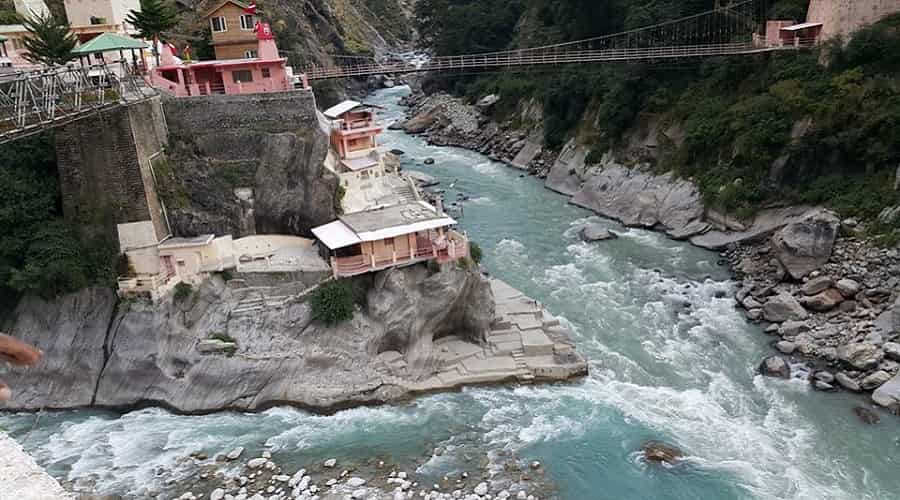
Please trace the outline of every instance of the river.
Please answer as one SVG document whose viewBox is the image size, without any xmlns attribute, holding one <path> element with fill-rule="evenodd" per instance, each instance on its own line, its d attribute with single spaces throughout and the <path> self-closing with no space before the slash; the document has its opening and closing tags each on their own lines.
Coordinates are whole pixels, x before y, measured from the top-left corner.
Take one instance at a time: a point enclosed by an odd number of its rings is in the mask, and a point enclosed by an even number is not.
<svg viewBox="0 0 900 500">
<path fill-rule="evenodd" d="M 204 416 L 176 416 L 155 408 L 117 415 L 91 410 L 1 417 L 0 425 L 18 438 L 55 476 L 71 479 L 94 475 L 99 493 L 133 494 L 161 482 L 160 469 L 189 474 L 177 461 L 193 451 L 212 455 L 241 444 L 254 452 L 268 447 L 278 462 L 299 466 L 333 457 L 351 462 L 385 456 L 396 463 L 419 461 L 418 475 L 437 477 L 460 468 L 475 450 L 490 461 L 498 449 L 515 452 L 525 460 L 540 460 L 564 500 L 687 499 L 900 499 L 899 420 L 885 416 L 877 427 L 863 427 L 850 410 L 864 400 L 852 396 L 814 393 L 805 382 L 765 379 L 755 373 L 756 364 L 771 351 L 768 338 L 733 306 L 733 282 L 714 254 L 648 231 L 623 228 L 566 203 L 565 198 L 544 189 L 541 182 L 473 152 L 428 146 L 420 139 L 389 130 L 382 138 L 383 145 L 403 150 L 403 168 L 419 170 L 440 179 L 449 205 L 461 193 L 469 197 L 460 224 L 484 249 L 484 264 L 493 274 L 545 304 L 573 330 L 580 351 L 590 359 L 591 376 L 576 383 L 545 386 L 477 388 L 425 397 L 403 405 L 349 410 L 323 417 L 288 408 L 274 408 L 259 414 L 226 413 Z M 689 458 L 674 467 L 647 466 L 635 451 L 651 438 L 678 445 Z M 588 221 L 602 223 L 622 235 L 618 240 L 589 244 L 578 241 L 577 228 Z M 403 87 L 378 92 L 369 102 L 385 106 L 382 118 L 388 123 L 404 115 L 397 100 L 409 90 Z M 435 159 L 435 165 L 422 165 L 427 156 Z M 436 446 L 447 451 L 431 457 Z"/>
</svg>

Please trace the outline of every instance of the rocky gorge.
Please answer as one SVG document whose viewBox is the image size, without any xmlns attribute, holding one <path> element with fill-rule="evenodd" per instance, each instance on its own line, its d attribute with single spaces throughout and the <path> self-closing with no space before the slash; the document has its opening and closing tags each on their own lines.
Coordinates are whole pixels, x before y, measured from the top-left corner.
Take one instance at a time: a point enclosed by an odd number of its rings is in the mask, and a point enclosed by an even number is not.
<svg viewBox="0 0 900 500">
<path fill-rule="evenodd" d="M 358 299 L 354 319 L 331 327 L 315 319 L 309 299 L 316 286 L 329 278 L 322 273 L 291 277 L 214 276 L 187 296 L 171 296 L 158 304 L 142 300 L 119 301 L 112 289 L 90 288 L 50 302 L 28 297 L 18 305 L 9 333 L 44 350 L 46 361 L 38 368 L 13 372 L 6 378 L 15 389 L 13 401 L 4 403 L 4 408 L 30 410 L 90 407 L 131 408 L 154 404 L 185 413 L 205 413 L 226 410 L 260 410 L 285 403 L 323 413 L 354 406 L 398 401 L 416 393 L 450 389 L 468 383 L 503 382 L 524 374 L 517 367 L 469 373 L 441 379 L 442 370 L 457 373 L 456 363 L 465 360 L 491 366 L 491 361 L 474 361 L 488 344 L 492 325 L 509 321 L 496 308 L 492 284 L 477 271 L 447 264 L 435 272 L 423 264 L 359 277 L 352 281 Z M 556 356 L 560 367 L 572 367 L 557 374 L 550 365 L 541 378 L 566 378 L 586 371 L 584 360 L 571 349 Z M 560 330 L 559 342 L 568 342 Z"/>
<path fill-rule="evenodd" d="M 409 117 L 392 127 L 423 136 L 431 143 L 472 149 L 543 179 L 547 188 L 570 197 L 570 202 L 628 226 L 658 230 L 675 239 L 688 241 L 697 246 L 718 251 L 733 270 L 740 287 L 736 295 L 737 305 L 746 310 L 748 318 L 776 337 L 771 344 L 778 354 L 762 362 L 761 371 L 770 376 L 807 378 L 817 390 L 872 393 L 873 402 L 896 413 L 900 412 L 900 343 L 900 248 L 881 248 L 865 238 L 864 225 L 819 207 L 782 205 L 768 206 L 746 220 L 706 207 L 695 183 L 654 169 L 650 161 L 661 139 L 679 141 L 680 131 L 652 125 L 632 134 L 624 151 L 609 151 L 599 159 L 573 138 L 557 153 L 541 147 L 540 107 L 532 102 L 520 103 L 514 119 L 499 124 L 492 121 L 487 111 L 503 97 L 495 95 L 484 96 L 474 106 L 446 94 L 425 95 L 414 92 L 404 103 L 410 107 Z M 895 208 L 882 211 L 881 220 L 895 217 Z"/>
</svg>

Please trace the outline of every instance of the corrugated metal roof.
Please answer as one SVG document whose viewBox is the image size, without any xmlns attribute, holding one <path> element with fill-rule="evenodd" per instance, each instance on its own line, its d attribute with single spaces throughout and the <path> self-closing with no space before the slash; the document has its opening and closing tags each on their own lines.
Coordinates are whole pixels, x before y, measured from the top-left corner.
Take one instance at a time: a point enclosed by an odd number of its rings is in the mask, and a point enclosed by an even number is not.
<svg viewBox="0 0 900 500">
<path fill-rule="evenodd" d="M 363 242 L 346 224 L 338 220 L 322 226 L 320 226 L 312 229 L 313 234 L 324 244 L 331 250 L 335 250 Z"/>
<path fill-rule="evenodd" d="M 823 23 L 807 22 L 808 23 L 803 23 L 785 27 L 779 28 L 783 31 L 796 31 L 810 28 L 815 27 L 823 26 Z"/>
<path fill-rule="evenodd" d="M 338 118 L 345 113 L 363 105 L 357 101 L 347 100 L 336 105 L 324 111 L 324 115 L 329 118 L 334 119 Z"/>
<path fill-rule="evenodd" d="M 149 48 L 149 45 L 142 41 L 112 33 L 104 33 L 100 35 L 72 50 L 72 53 L 76 55 L 83 55 L 121 50 L 140 49 Z"/>
</svg>

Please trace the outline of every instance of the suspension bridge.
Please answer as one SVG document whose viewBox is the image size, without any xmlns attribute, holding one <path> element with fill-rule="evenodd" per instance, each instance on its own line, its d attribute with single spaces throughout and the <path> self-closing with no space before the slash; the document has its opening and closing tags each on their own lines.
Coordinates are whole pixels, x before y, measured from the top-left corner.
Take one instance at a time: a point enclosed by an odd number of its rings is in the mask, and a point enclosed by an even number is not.
<svg viewBox="0 0 900 500">
<path fill-rule="evenodd" d="M 766 39 L 765 33 L 768 5 L 767 0 L 746 0 L 727 3 L 717 2 L 715 8 L 699 14 L 632 30 L 576 41 L 515 50 L 439 57 L 417 64 L 400 61 L 388 63 L 382 63 L 372 60 L 356 64 L 308 67 L 304 72 L 309 80 L 319 80 L 389 74 L 447 71 L 472 71 L 494 69 L 521 69 L 538 66 L 624 62 L 648 62 L 678 59 L 746 55 L 785 50 L 797 50 L 815 45 L 815 38 L 795 37 L 790 44 Z"/>
<path fill-rule="evenodd" d="M 419 72 L 474 71 L 496 69 L 513 70 L 555 65 L 630 62 L 649 62 L 710 57 L 750 55 L 776 51 L 805 49 L 815 45 L 816 39 L 796 36 L 787 44 L 780 38 L 773 40 L 766 36 L 767 0 L 749 0 L 725 2 L 719 0 L 714 8 L 702 13 L 637 29 L 581 40 L 537 47 L 496 52 L 438 57 L 417 64 L 401 61 L 383 63 L 374 61 L 344 65 L 309 67 L 304 73 L 309 81 Z M 66 67 L 0 76 L 0 144 L 78 119 L 104 109 L 144 99 L 156 93 L 142 78 L 123 66 L 101 64 L 89 67 Z"/>
</svg>

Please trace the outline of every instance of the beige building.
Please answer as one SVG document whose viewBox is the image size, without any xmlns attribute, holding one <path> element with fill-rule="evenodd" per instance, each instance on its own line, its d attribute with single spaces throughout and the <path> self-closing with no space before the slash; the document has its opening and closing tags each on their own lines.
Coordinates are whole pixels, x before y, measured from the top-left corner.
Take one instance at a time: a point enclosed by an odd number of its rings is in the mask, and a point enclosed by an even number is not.
<svg viewBox="0 0 900 500">
<path fill-rule="evenodd" d="M 234 0 L 225 0 L 213 5 L 204 16 L 208 21 L 212 35 L 212 42 L 217 60 L 252 58 L 259 57 L 257 36 L 254 30 L 257 20 L 256 16 L 247 12 L 248 5 Z"/>
<path fill-rule="evenodd" d="M 871 24 L 889 15 L 900 11 L 900 0 L 811 0 L 807 16 L 807 23 L 822 23 L 822 38 L 827 39 L 837 35 L 846 35 L 866 25 Z"/>
<path fill-rule="evenodd" d="M 140 0 L 65 0 L 64 4 L 68 20 L 73 28 L 93 26 L 99 29 L 103 27 L 103 31 L 134 33 L 134 28 L 125 21 L 131 10 L 140 10 Z"/>
</svg>

